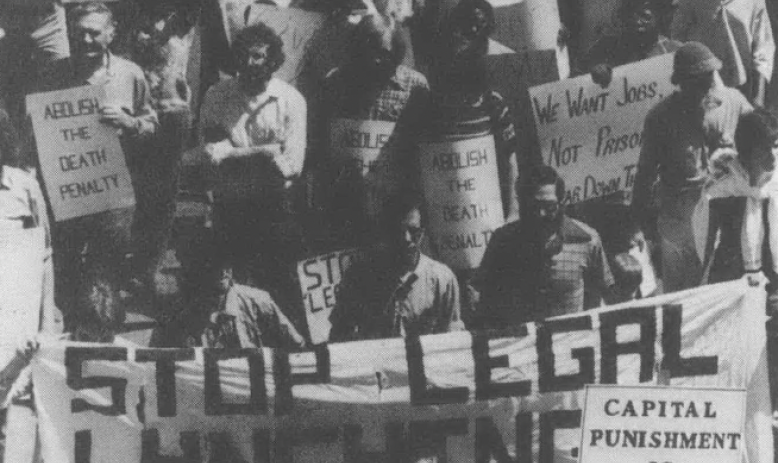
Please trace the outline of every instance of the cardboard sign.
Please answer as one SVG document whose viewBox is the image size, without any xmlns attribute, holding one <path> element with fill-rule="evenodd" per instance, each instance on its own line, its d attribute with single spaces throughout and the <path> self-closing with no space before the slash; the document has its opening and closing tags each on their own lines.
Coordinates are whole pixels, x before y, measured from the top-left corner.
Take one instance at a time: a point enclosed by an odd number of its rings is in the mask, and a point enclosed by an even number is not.
<svg viewBox="0 0 778 463">
<path fill-rule="evenodd" d="M 297 270 L 298 278 L 300 283 L 309 331 L 313 344 L 319 344 L 328 341 L 331 327 L 329 317 L 336 302 L 337 288 L 346 271 L 359 254 L 356 248 L 336 251 L 307 259 L 298 263 Z"/>
<path fill-rule="evenodd" d="M 428 210 L 428 228 L 432 244 L 441 260 L 454 269 L 470 269 L 478 267 L 492 233 L 505 222 L 501 195 L 494 137 L 490 134 L 481 137 L 437 142 L 424 142 L 419 144 L 422 186 Z"/>
<path fill-rule="evenodd" d="M 100 122 L 99 110 L 106 97 L 104 87 L 87 86 L 65 90 L 27 95 L 27 108 L 32 121 L 42 174 L 56 222 L 115 209 L 130 207 L 136 203 L 130 176 L 116 130 Z"/>
<path fill-rule="evenodd" d="M 673 54 L 661 56 L 615 68 L 610 86 L 604 89 L 593 82 L 589 75 L 533 87 L 529 91 L 535 118 L 535 124 L 544 162 L 556 169 L 565 180 L 567 190 L 565 199 L 573 203 L 616 193 L 630 193 L 633 186 L 641 144 L 644 120 L 650 109 L 674 91 L 670 78 L 672 70 Z"/>
<path fill-rule="evenodd" d="M 355 173 L 344 177 L 352 179 L 358 176 L 362 183 L 354 186 L 354 191 L 363 194 L 363 204 L 368 217 L 378 218 L 384 201 L 399 188 L 401 181 L 401 174 L 390 150 L 384 148 L 393 133 L 396 123 L 385 121 L 363 121 L 347 119 L 334 119 L 330 125 L 330 152 L 334 162 L 339 166 L 342 174 Z"/>
<path fill-rule="evenodd" d="M 43 460 L 62 463 L 165 461 L 159 456 L 177 456 L 184 461 L 206 461 L 199 449 L 218 449 L 225 460 L 336 463 L 359 461 L 402 462 L 401 453 L 423 442 L 438 460 L 453 463 L 494 462 L 569 463 L 578 462 L 586 384 L 656 385 L 660 378 L 657 365 L 673 366 L 668 382 L 674 387 L 746 389 L 745 430 L 734 426 L 736 411 L 742 413 L 742 395 L 735 399 L 708 390 L 687 394 L 675 392 L 670 400 L 685 403 L 683 423 L 700 423 L 700 430 L 743 434 L 736 444 L 746 449 L 748 463 L 773 463 L 773 443 L 765 342 L 765 291 L 737 281 L 526 324 L 513 332 L 453 332 L 406 340 L 398 337 L 318 346 L 310 351 L 292 353 L 283 349 L 145 349 L 112 345 L 67 343 L 43 345 L 34 360 L 34 393 Z M 603 421 L 597 429 L 628 429 L 626 420 L 652 421 L 627 416 Z M 597 462 L 626 462 L 612 453 Z M 643 459 L 679 463 L 697 459 Z M 687 404 L 693 399 L 698 418 L 693 418 Z M 655 426 L 662 426 L 663 418 L 652 415 Z M 690 426 L 672 431 L 698 432 Z M 641 393 L 637 397 L 667 400 Z M 732 460 L 709 458 L 706 463 Z M 729 447 L 735 437 L 724 437 Z M 697 434 L 695 444 L 705 446 Z"/>
<path fill-rule="evenodd" d="M 294 83 L 302 70 L 305 55 L 309 47 L 309 43 L 314 36 L 322 27 L 325 21 L 325 15 L 296 8 L 284 8 L 259 3 L 254 0 L 220 0 L 224 21 L 225 30 L 230 43 L 237 32 L 248 26 L 260 23 L 264 23 L 275 31 L 282 38 L 284 53 L 286 58 L 281 68 L 273 75 L 289 83 Z"/>
<path fill-rule="evenodd" d="M 617 461 L 621 463 L 673 462 L 696 463 L 742 463 L 746 446 L 744 429 L 746 409 L 746 391 L 742 389 L 698 389 L 692 388 L 589 385 L 586 390 L 586 396 L 583 414 L 581 452 L 580 463 L 600 463 L 606 461 Z"/>
</svg>

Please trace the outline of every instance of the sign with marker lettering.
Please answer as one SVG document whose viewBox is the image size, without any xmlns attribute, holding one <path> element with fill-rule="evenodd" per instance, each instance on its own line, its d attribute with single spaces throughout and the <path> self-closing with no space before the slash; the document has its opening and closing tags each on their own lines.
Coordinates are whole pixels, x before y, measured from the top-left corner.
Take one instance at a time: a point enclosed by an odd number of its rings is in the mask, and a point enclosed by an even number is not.
<svg viewBox="0 0 778 463">
<path fill-rule="evenodd" d="M 478 267 L 492 233 L 504 223 L 504 218 L 494 137 L 490 134 L 479 137 L 420 143 L 421 180 L 428 211 L 428 229 L 432 244 L 441 260 L 454 269 L 470 269 Z"/>
<path fill-rule="evenodd" d="M 358 249 L 345 249 L 317 256 L 298 262 L 297 272 L 302 292 L 308 326 L 312 343 L 316 345 L 328 341 L 331 327 L 329 318 L 336 301 L 338 286 L 344 274 L 359 254 Z"/>
<path fill-rule="evenodd" d="M 106 97 L 104 87 L 86 86 L 64 90 L 27 95 L 27 111 L 31 117 L 42 174 L 56 222 L 115 209 L 130 207 L 136 203 L 130 176 L 116 130 L 100 122 L 99 108 Z"/>
<path fill-rule="evenodd" d="M 643 429 L 626 423 L 649 412 L 659 427 L 664 414 L 681 415 L 678 435 L 661 435 L 662 444 L 689 447 L 739 447 L 749 463 L 773 463 L 772 414 L 767 373 L 764 290 L 736 281 L 517 326 L 500 332 L 455 332 L 411 338 L 379 339 L 317 346 L 308 352 L 292 352 L 282 349 L 155 349 L 94 344 L 43 344 L 33 360 L 34 393 L 43 461 L 68 463 L 161 461 L 174 456 L 184 461 L 211 461 L 206 454 L 212 451 L 225 461 L 319 463 L 390 462 L 419 461 L 423 455 L 452 463 L 569 463 L 578 462 L 586 384 L 655 386 L 660 383 L 679 388 L 746 389 L 746 410 L 741 410 L 742 396 L 729 405 L 719 393 L 702 389 L 695 394 L 678 392 L 673 397 L 641 395 L 638 403 L 625 393 L 605 398 L 620 398 L 619 404 L 601 405 L 603 412 L 622 415 L 600 423 L 596 445 L 609 445 L 616 437 L 606 429 Z M 619 444 L 640 445 L 640 437 L 621 435 Z M 655 461 L 682 463 L 695 459 L 676 459 Z M 597 462 L 631 461 L 606 457 Z M 732 424 L 745 421 L 744 431 Z M 711 458 L 706 463 L 728 460 Z"/>
<path fill-rule="evenodd" d="M 236 33 L 248 26 L 260 23 L 264 23 L 275 31 L 283 41 L 283 49 L 286 59 L 281 67 L 273 76 L 293 84 L 300 74 L 305 63 L 304 59 L 310 43 L 321 29 L 325 21 L 325 16 L 321 13 L 309 11 L 297 8 L 288 8 L 265 4 L 252 0 L 220 0 L 225 30 L 230 42 Z"/>
<path fill-rule="evenodd" d="M 629 198 L 633 186 L 642 140 L 643 124 L 648 111 L 665 97 L 674 92 L 670 77 L 673 66 L 673 54 L 664 55 L 614 68 L 612 81 L 606 89 L 595 83 L 586 75 L 533 87 L 529 89 L 535 120 L 535 124 L 544 162 L 557 170 L 566 182 L 566 201 L 573 203 L 615 194 L 623 194 Z"/>
<path fill-rule="evenodd" d="M 368 217 L 377 218 L 384 202 L 392 194 L 397 191 L 402 182 L 401 173 L 390 150 L 386 146 L 394 130 L 395 123 L 387 121 L 357 120 L 337 118 L 330 123 L 330 153 L 340 172 L 336 181 L 358 182 L 360 184 L 350 185 L 349 190 L 362 197 L 364 210 Z"/>
<path fill-rule="evenodd" d="M 689 463 L 742 463 L 745 453 L 746 389 L 734 389 L 587 385 L 583 412 L 581 454 L 580 463 L 600 463 L 606 461 L 617 461 L 622 463 L 678 462 Z"/>
</svg>

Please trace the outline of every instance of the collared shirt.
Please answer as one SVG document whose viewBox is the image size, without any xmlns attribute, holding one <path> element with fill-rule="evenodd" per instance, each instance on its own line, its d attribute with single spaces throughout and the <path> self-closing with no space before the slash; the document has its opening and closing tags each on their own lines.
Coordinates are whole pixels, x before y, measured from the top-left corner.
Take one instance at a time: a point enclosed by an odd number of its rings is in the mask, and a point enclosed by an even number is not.
<svg viewBox="0 0 778 463">
<path fill-rule="evenodd" d="M 599 236 L 595 230 L 577 220 L 565 217 L 561 229 L 561 250 L 545 262 L 538 262 L 540 256 L 533 230 L 528 229 L 519 221 L 509 223 L 495 231 L 488 245 L 473 285 L 480 293 L 479 319 L 486 328 L 508 327 L 553 316 L 575 313 L 600 305 L 602 298 L 614 282 Z"/>
<path fill-rule="evenodd" d="M 276 78 L 270 80 L 265 91 L 258 95 L 252 96 L 247 95 L 242 91 L 237 78 L 230 78 L 214 85 L 206 92 L 200 112 L 201 141 L 204 143 L 203 131 L 216 129 L 222 132 L 234 148 L 245 148 L 263 145 L 281 145 L 280 153 L 273 161 L 284 178 L 290 179 L 300 175 L 305 160 L 306 140 L 307 107 L 303 96 L 292 86 Z M 224 185 L 219 186 L 226 190 L 233 181 L 241 183 L 251 179 L 258 181 L 272 173 L 267 171 L 272 167 L 260 162 L 259 168 L 266 171 L 243 171 L 239 173 L 242 178 L 223 178 Z"/>
<path fill-rule="evenodd" d="M 105 65 L 91 76 L 84 80 L 75 76 L 72 59 L 66 59 L 55 62 L 52 66 L 43 71 L 37 91 L 59 90 L 87 85 L 93 85 L 104 86 L 106 98 L 104 104 L 113 104 L 118 106 L 134 118 L 136 123 L 135 127 L 125 134 L 134 139 L 150 137 L 155 133 L 158 127 L 157 115 L 152 106 L 150 90 L 143 71 L 137 64 L 110 53 L 106 56 Z M 132 161 L 130 156 L 127 161 Z"/>
<path fill-rule="evenodd" d="M 620 34 L 607 35 L 599 39 L 592 47 L 588 53 L 586 65 L 589 69 L 598 64 L 607 64 L 613 67 L 619 66 L 676 51 L 682 44 L 679 42 L 659 35 L 656 43 L 648 50 L 644 52 L 638 49 Z"/>
<path fill-rule="evenodd" d="M 688 188 L 701 188 L 707 172 L 711 150 L 717 148 L 720 143 L 733 140 L 738 121 L 741 115 L 752 111 L 752 106 L 738 90 L 724 86 L 719 82 L 711 91 L 701 107 L 691 108 L 683 101 L 681 93 L 675 92 L 657 104 L 648 114 L 646 118 L 633 193 L 633 209 L 641 217 L 650 203 L 651 189 L 658 175 L 663 188 L 673 191 Z"/>
<path fill-rule="evenodd" d="M 203 344 L 208 347 L 239 348 L 295 346 L 300 348 L 305 344 L 302 337 L 267 292 L 256 288 L 237 284 L 233 284 L 221 301 L 219 309 L 212 313 L 208 324 L 203 335 Z"/>
<path fill-rule="evenodd" d="M 422 254 L 416 268 L 409 274 L 398 276 L 391 269 L 391 256 L 380 255 L 373 259 L 366 259 L 351 266 L 340 285 L 337 302 L 330 317 L 332 324 L 331 341 L 383 338 L 411 335 L 423 335 L 463 329 L 460 313 L 459 287 L 452 270 L 445 265 Z"/>
<path fill-rule="evenodd" d="M 715 198 L 736 197 L 746 197 L 745 210 L 741 231 L 741 248 L 744 270 L 751 272 L 762 270 L 762 254 L 765 235 L 764 224 L 765 213 L 768 225 L 770 249 L 773 268 L 769 270 L 778 276 L 778 176 L 771 175 L 755 186 L 751 186 L 750 175 L 737 158 L 724 153 L 713 159 L 715 169 L 713 174 L 706 184 L 700 201 L 695 209 L 693 219 L 697 249 L 700 260 L 704 261 L 708 241 L 710 200 Z"/>
<path fill-rule="evenodd" d="M 716 56 L 723 61 L 722 77 L 727 85 L 739 86 L 745 83 L 748 77 L 745 71 L 754 69 L 769 82 L 772 76 L 774 62 L 775 46 L 771 24 L 764 0 L 679 0 L 677 8 L 674 13 L 671 28 L 671 37 L 682 42 L 696 41 L 707 45 Z"/>
</svg>

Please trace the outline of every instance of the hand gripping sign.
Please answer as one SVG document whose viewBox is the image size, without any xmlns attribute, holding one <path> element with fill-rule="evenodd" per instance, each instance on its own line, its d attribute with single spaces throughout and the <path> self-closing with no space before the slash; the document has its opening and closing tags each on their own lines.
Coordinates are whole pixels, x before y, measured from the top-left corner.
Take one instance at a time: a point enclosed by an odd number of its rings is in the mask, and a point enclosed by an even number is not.
<svg viewBox="0 0 778 463">
<path fill-rule="evenodd" d="M 27 107 L 32 121 L 42 174 L 56 222 L 115 209 L 133 206 L 135 202 L 133 186 L 116 130 L 100 122 L 99 110 L 106 97 L 104 88 L 99 86 L 87 86 L 64 90 L 27 95 Z"/>
</svg>

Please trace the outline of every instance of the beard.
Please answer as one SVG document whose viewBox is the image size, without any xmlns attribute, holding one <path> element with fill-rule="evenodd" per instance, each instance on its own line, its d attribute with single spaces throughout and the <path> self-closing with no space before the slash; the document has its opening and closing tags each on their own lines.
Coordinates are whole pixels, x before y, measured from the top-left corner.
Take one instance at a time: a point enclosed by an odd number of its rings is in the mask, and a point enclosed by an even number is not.
<svg viewBox="0 0 778 463">
<path fill-rule="evenodd" d="M 252 94 L 262 92 L 266 88 L 267 84 L 271 78 L 273 73 L 268 66 L 256 66 L 244 68 L 240 71 L 238 77 L 241 84 L 244 88 Z"/>
</svg>

